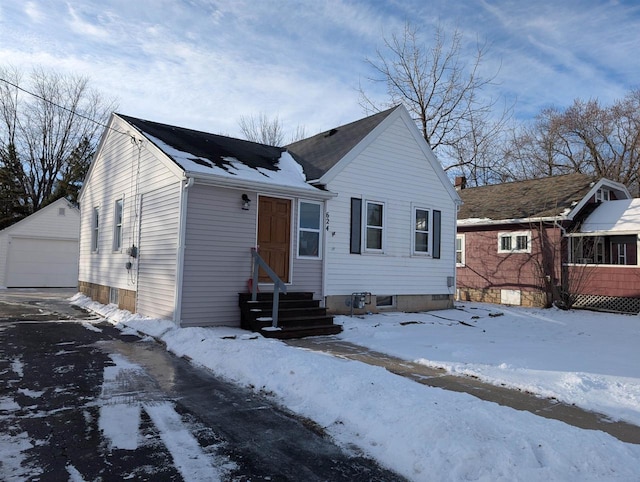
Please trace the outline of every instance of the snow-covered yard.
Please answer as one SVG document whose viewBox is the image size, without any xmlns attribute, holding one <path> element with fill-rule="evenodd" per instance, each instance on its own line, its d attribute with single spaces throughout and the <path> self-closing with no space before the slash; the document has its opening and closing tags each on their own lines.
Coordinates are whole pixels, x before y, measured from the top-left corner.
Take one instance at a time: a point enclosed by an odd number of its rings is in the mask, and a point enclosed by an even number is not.
<svg viewBox="0 0 640 482">
<path fill-rule="evenodd" d="M 358 450 L 412 480 L 637 480 L 640 473 L 640 446 L 624 443 L 603 432 L 583 430 L 558 422 L 483 401 L 469 395 L 427 387 L 375 367 L 293 347 L 234 328 L 198 328 L 176 329 L 170 321 L 148 319 L 93 302 L 79 294 L 72 301 L 107 316 L 113 323 L 160 338 L 174 354 L 183 355 L 231 380 L 269 393 L 283 406 L 318 423 L 340 444 L 351 450 Z M 551 396 L 640 426 L 640 317 L 575 311 L 543 310 L 465 303 L 452 310 L 423 313 L 390 313 L 357 317 L 338 317 L 336 321 L 344 325 L 342 339 L 403 358 L 527 390 L 545 396 Z"/>
</svg>

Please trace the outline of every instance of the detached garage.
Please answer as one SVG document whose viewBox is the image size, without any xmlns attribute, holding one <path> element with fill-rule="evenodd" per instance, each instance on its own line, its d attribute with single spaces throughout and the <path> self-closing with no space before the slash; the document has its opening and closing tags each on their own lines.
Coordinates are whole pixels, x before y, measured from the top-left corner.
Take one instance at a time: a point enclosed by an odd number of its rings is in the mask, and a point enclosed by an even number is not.
<svg viewBox="0 0 640 482">
<path fill-rule="evenodd" d="M 0 232 L 0 287 L 12 288 L 33 287 L 76 287 L 78 278 L 78 246 L 80 219 L 79 210 L 64 199 L 60 199 L 13 225 Z"/>
</svg>

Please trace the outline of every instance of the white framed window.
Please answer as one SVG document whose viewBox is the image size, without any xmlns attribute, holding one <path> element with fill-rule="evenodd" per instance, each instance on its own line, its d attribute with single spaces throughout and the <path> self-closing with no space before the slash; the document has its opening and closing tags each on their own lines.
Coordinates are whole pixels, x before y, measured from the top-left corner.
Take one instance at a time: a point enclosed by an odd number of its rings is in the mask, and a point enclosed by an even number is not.
<svg viewBox="0 0 640 482">
<path fill-rule="evenodd" d="M 462 267 L 465 266 L 465 234 L 460 234 L 456 236 L 455 252 L 456 260 L 456 266 Z"/>
<path fill-rule="evenodd" d="M 115 201 L 114 210 L 114 225 L 113 248 L 114 251 L 120 251 L 122 248 L 123 209 L 123 199 L 119 199 Z"/>
<path fill-rule="evenodd" d="M 518 232 L 502 232 L 498 233 L 498 253 L 531 253 L 531 231 L 520 231 Z"/>
<path fill-rule="evenodd" d="M 365 220 L 365 230 L 364 234 L 365 240 L 365 251 L 381 252 L 383 251 L 384 235 L 384 204 L 379 202 L 370 201 L 366 201 Z"/>
<path fill-rule="evenodd" d="M 429 249 L 431 233 L 430 226 L 431 211 L 429 209 L 418 207 L 414 207 L 413 210 L 413 254 L 427 255 L 431 253 Z"/>
<path fill-rule="evenodd" d="M 100 225 L 99 218 L 99 208 L 94 206 L 92 213 L 92 220 L 91 243 L 91 252 L 98 252 L 99 240 L 99 229 Z"/>
<path fill-rule="evenodd" d="M 298 257 L 313 258 L 320 258 L 322 251 L 322 238 L 321 234 L 322 218 L 322 206 L 320 203 L 307 201 L 300 201 L 298 212 Z"/>
<path fill-rule="evenodd" d="M 610 190 L 605 188 L 601 188 L 597 190 L 595 197 L 596 202 L 610 201 L 611 197 L 610 194 Z"/>
</svg>

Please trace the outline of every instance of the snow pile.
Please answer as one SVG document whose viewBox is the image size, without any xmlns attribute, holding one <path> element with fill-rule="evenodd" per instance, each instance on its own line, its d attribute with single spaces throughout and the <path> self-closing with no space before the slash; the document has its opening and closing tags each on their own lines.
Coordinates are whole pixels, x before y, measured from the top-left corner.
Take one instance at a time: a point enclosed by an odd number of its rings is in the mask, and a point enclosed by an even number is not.
<svg viewBox="0 0 640 482">
<path fill-rule="evenodd" d="M 195 362 L 230 380 L 271 394 L 279 403 L 321 425 L 341 446 L 358 450 L 412 480 L 636 480 L 640 469 L 640 446 L 624 443 L 602 432 L 584 430 L 484 401 L 468 395 L 427 387 L 392 374 L 383 369 L 291 347 L 282 342 L 253 335 L 237 328 L 175 328 L 167 320 L 152 320 L 93 303 L 79 294 L 74 303 L 107 314 L 115 324 L 156 336 L 177 356 L 187 355 Z M 475 304 L 464 311 L 452 310 L 436 313 L 372 315 L 361 318 L 339 317 L 346 328 L 342 338 L 408 359 L 474 373 L 486 372 L 487 379 L 501 372 L 515 384 L 553 390 L 549 380 L 556 380 L 558 392 L 564 376 L 567 397 L 582 382 L 582 391 L 613 411 L 616 401 L 603 401 L 615 387 L 615 380 L 624 379 L 628 387 L 638 387 L 639 355 L 631 348 L 639 346 L 640 326 L 638 318 L 612 315 L 509 309 L 503 316 L 489 317 L 493 308 Z M 633 396 L 621 397 L 627 406 L 619 410 L 628 418 L 635 418 Z M 595 378 L 590 391 L 586 373 Z M 456 320 L 461 317 L 474 326 L 462 325 Z M 623 363 L 618 359 L 632 356 Z"/>
</svg>

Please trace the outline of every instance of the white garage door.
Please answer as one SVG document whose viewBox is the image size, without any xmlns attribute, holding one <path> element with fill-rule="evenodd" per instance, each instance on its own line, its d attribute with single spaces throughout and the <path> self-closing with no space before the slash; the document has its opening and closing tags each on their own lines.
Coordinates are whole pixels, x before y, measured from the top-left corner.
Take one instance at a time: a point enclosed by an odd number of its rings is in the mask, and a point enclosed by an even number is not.
<svg viewBox="0 0 640 482">
<path fill-rule="evenodd" d="M 9 245 L 7 263 L 7 287 L 75 287 L 78 283 L 78 242 L 74 240 L 60 240 L 11 237 Z"/>
</svg>

